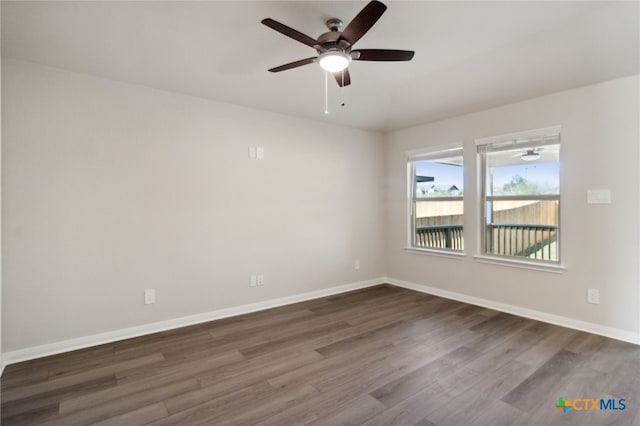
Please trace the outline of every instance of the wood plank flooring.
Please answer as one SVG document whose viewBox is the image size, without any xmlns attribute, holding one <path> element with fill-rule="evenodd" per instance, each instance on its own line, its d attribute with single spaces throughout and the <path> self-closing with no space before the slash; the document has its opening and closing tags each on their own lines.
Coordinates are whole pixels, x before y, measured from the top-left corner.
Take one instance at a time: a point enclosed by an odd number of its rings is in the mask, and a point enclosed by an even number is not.
<svg viewBox="0 0 640 426">
<path fill-rule="evenodd" d="M 386 285 L 123 341 L 8 366 L 1 379 L 2 425 L 279 425 L 640 425 L 640 347 L 597 336 Z M 568 400 L 580 398 L 626 400 L 626 410 L 569 411 L 566 415 L 553 407 L 560 396 Z"/>
</svg>

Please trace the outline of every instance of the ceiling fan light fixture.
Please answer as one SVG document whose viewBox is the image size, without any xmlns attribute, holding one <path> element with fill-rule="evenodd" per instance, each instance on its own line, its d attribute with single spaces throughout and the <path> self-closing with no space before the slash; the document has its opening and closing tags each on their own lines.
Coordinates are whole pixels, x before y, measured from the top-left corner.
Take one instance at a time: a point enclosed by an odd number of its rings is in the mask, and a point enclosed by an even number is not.
<svg viewBox="0 0 640 426">
<path fill-rule="evenodd" d="M 320 54 L 319 59 L 319 63 L 321 67 L 325 70 L 329 72 L 334 73 L 342 71 L 347 68 L 350 62 L 351 58 L 348 54 L 338 51 L 331 51 Z"/>
<path fill-rule="evenodd" d="M 527 152 L 521 155 L 521 159 L 525 161 L 533 161 L 539 158 L 540 156 L 540 154 L 534 151 L 527 151 Z"/>
</svg>

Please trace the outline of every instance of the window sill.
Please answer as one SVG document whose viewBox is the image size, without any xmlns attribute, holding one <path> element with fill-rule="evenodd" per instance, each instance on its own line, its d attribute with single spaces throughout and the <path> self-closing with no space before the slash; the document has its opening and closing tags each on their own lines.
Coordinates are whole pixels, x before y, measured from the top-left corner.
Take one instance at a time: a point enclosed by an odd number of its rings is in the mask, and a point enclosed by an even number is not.
<svg viewBox="0 0 640 426">
<path fill-rule="evenodd" d="M 535 270 L 539 271 L 555 273 L 562 273 L 567 270 L 564 266 L 557 264 L 545 264 L 521 260 L 482 255 L 475 255 L 474 258 L 480 263 L 492 264 L 523 269 Z"/>
<path fill-rule="evenodd" d="M 408 247 L 404 247 L 404 251 L 419 254 L 428 255 L 447 258 L 454 259 L 462 260 L 466 258 L 466 254 L 463 252 L 449 251 L 433 249 L 424 248 Z"/>
</svg>

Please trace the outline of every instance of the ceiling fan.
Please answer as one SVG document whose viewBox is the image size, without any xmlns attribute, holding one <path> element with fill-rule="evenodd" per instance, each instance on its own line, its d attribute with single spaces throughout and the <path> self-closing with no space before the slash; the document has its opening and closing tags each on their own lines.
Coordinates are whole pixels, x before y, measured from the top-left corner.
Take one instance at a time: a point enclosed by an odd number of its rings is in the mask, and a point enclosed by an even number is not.
<svg viewBox="0 0 640 426">
<path fill-rule="evenodd" d="M 522 151 L 514 155 L 514 157 L 518 157 L 519 156 L 522 160 L 527 161 L 532 161 L 537 160 L 540 156 L 540 152 L 545 148 L 541 147 L 537 147 L 539 148 L 530 148 Z"/>
<path fill-rule="evenodd" d="M 373 0 L 365 6 L 349 24 L 343 29 L 343 22 L 339 19 L 330 19 L 326 23 L 330 31 L 319 36 L 317 40 L 270 18 L 263 19 L 261 23 L 295 40 L 313 48 L 317 51 L 318 56 L 310 57 L 269 69 L 270 72 L 278 72 L 317 62 L 325 70 L 333 74 L 339 86 L 344 87 L 351 83 L 348 67 L 352 60 L 361 61 L 408 61 L 412 59 L 415 51 L 382 49 L 362 49 L 352 50 L 355 43 L 371 29 L 387 8 L 383 3 Z"/>
</svg>

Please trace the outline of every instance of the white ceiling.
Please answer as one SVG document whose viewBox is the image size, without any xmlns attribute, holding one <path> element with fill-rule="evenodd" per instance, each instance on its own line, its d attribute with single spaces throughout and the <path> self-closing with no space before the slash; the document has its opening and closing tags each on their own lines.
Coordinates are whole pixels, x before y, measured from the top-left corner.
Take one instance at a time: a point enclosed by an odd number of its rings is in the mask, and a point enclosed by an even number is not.
<svg viewBox="0 0 640 426">
<path fill-rule="evenodd" d="M 275 74 L 267 72 L 268 68 L 315 55 L 312 49 L 259 24 L 268 16 L 315 38 L 326 30 L 324 20 L 337 17 L 348 23 L 367 2 L 10 2 L 2 1 L 2 55 L 147 86 L 318 120 L 371 130 L 386 131 L 441 119 L 639 72 L 639 2 L 385 2 L 389 8 L 372 30 L 357 43 L 356 48 L 393 48 L 417 51 L 412 62 L 390 63 L 354 62 L 350 67 L 353 84 L 345 89 L 346 107 L 340 107 L 340 89 L 330 80 L 330 115 L 324 116 L 324 74 L 316 64 Z"/>
</svg>

